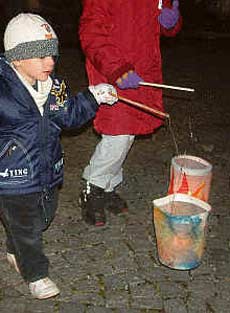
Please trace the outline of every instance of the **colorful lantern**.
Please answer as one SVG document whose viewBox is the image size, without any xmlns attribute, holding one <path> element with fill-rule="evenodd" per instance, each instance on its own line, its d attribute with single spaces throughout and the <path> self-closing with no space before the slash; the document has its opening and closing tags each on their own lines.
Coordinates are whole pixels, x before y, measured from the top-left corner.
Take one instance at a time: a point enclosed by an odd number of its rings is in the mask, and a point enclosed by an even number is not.
<svg viewBox="0 0 230 313">
<path fill-rule="evenodd" d="M 170 182 L 168 190 L 168 194 L 181 193 L 187 194 L 207 202 L 209 197 L 210 188 L 212 175 L 212 165 L 208 162 L 200 158 L 194 156 L 184 155 L 176 156 L 172 159 L 170 173 Z"/>
<path fill-rule="evenodd" d="M 206 222 L 211 208 L 209 204 L 194 197 L 184 194 L 174 194 L 153 201 L 154 206 L 153 210 L 153 218 L 156 236 L 159 261 L 164 265 L 173 269 L 186 270 L 192 269 L 200 265 L 205 245 L 205 236 Z"/>
</svg>

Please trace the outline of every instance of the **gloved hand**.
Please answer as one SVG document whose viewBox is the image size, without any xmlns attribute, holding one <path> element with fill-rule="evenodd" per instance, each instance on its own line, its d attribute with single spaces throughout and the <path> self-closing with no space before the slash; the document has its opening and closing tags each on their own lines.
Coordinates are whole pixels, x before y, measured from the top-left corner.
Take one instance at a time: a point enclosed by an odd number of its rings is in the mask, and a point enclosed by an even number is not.
<svg viewBox="0 0 230 313">
<path fill-rule="evenodd" d="M 93 87 L 93 85 L 88 87 L 90 91 L 93 95 L 99 105 L 102 103 L 105 103 L 111 105 L 118 101 L 117 92 L 115 88 L 112 85 L 104 83 L 100 83 L 102 84 L 94 85 Z"/>
<path fill-rule="evenodd" d="M 180 15 L 179 8 L 179 0 L 174 0 L 172 4 L 172 8 L 171 9 L 167 8 L 163 8 L 158 18 L 160 24 L 167 29 L 174 27 L 178 20 Z"/>
<path fill-rule="evenodd" d="M 116 82 L 117 86 L 121 89 L 127 89 L 129 88 L 134 89 L 138 88 L 139 84 L 139 82 L 143 81 L 141 77 L 135 72 L 132 70 L 130 70 L 130 71 L 124 74 L 119 78 L 118 78 Z"/>
</svg>

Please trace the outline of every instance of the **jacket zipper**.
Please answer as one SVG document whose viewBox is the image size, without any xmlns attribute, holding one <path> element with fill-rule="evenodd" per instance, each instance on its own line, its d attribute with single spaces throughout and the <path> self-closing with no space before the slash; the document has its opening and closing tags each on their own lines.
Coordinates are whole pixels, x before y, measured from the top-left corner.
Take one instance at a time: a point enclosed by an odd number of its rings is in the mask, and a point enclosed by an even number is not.
<svg viewBox="0 0 230 313">
<path fill-rule="evenodd" d="M 46 189 L 43 189 L 41 197 L 41 203 L 42 207 L 45 220 L 45 223 L 48 224 L 48 218 L 45 205 L 44 201 L 45 200 L 43 199 L 48 200 L 48 197 L 49 199 L 48 193 Z"/>
<path fill-rule="evenodd" d="M 48 172 L 47 169 L 47 158 L 46 154 L 47 138 L 47 114 L 48 108 L 47 104 L 50 96 L 48 96 L 48 98 L 45 104 L 44 105 L 44 109 L 43 116 L 41 116 L 41 147 L 42 155 L 41 153 L 42 163 L 42 168 L 44 171 L 44 175 L 42 172 L 41 176 L 42 175 L 41 177 L 45 177 L 45 181 L 42 181 L 42 185 L 43 185 L 41 201 L 44 215 L 45 219 L 45 222 L 48 223 L 48 219 L 45 205 L 44 200 L 45 199 L 46 201 L 49 197 L 47 187 L 47 178 L 46 173 Z"/>
</svg>

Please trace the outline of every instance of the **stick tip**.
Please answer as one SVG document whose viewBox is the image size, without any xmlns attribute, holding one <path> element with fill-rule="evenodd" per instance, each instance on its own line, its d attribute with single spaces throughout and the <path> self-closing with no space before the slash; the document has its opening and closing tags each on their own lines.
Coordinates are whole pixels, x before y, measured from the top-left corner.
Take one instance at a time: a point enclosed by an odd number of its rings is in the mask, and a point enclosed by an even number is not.
<svg viewBox="0 0 230 313">
<path fill-rule="evenodd" d="M 165 113 L 165 117 L 169 119 L 170 119 L 170 115 L 167 113 Z"/>
</svg>

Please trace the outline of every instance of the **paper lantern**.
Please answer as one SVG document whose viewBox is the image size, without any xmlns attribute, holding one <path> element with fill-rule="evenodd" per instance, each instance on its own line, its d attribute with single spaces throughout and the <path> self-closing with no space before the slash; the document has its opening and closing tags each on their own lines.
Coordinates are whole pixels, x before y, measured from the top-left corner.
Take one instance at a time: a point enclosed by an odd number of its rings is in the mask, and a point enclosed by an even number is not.
<svg viewBox="0 0 230 313">
<path fill-rule="evenodd" d="M 190 270 L 200 265 L 205 245 L 205 233 L 208 215 L 211 209 L 209 204 L 194 197 L 184 194 L 174 194 L 153 201 L 154 208 L 153 209 L 153 219 L 157 243 L 159 261 L 164 265 L 171 268 L 181 270 Z"/>
<path fill-rule="evenodd" d="M 187 194 L 207 202 L 209 197 L 210 188 L 212 176 L 212 165 L 207 161 L 197 157 L 188 155 L 180 155 L 176 156 L 172 159 L 170 173 L 170 182 L 168 190 L 168 194 L 181 193 Z"/>
</svg>

